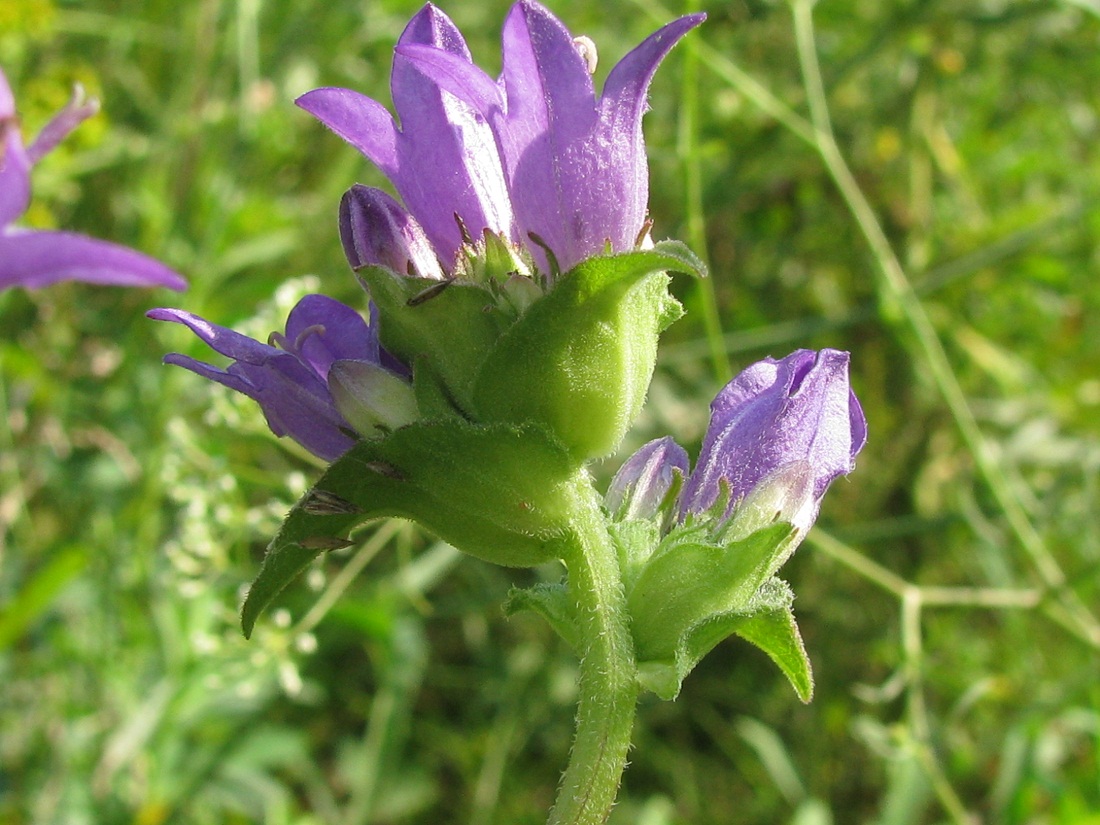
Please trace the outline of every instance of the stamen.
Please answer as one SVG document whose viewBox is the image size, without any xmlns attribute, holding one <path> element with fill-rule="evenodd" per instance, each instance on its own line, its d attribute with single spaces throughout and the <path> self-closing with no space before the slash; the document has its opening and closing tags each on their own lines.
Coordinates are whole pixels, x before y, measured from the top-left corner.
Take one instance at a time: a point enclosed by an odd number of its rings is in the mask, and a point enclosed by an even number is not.
<svg viewBox="0 0 1100 825">
<path fill-rule="evenodd" d="M 573 42 L 578 52 L 585 61 L 589 74 L 594 76 L 598 63 L 598 55 L 596 45 L 592 39 L 583 35 L 574 38 Z"/>
<path fill-rule="evenodd" d="M 304 329 L 296 338 L 294 344 L 294 351 L 299 351 L 304 343 L 310 336 L 315 334 L 319 336 L 323 335 L 325 331 L 325 327 L 320 324 L 315 324 Z"/>
<path fill-rule="evenodd" d="M 461 234 L 464 244 L 469 245 L 473 245 L 474 242 L 471 234 L 459 214 L 456 211 L 453 215 Z"/>
</svg>

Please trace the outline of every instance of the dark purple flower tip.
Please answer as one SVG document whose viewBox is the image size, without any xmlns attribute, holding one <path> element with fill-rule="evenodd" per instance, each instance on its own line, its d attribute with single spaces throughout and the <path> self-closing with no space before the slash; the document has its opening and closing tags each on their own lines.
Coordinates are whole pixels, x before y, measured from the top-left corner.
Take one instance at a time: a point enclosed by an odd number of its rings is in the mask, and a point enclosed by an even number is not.
<svg viewBox="0 0 1100 825">
<path fill-rule="evenodd" d="M 165 360 L 249 396 L 259 403 L 273 432 L 279 436 L 288 435 L 318 457 L 332 461 L 354 445 L 353 429 L 338 410 L 329 387 L 329 373 L 335 363 L 353 361 L 380 364 L 381 354 L 376 333 L 355 310 L 324 295 L 308 295 L 295 306 L 288 318 L 285 334 L 272 333 L 273 344 L 264 344 L 182 310 L 162 308 L 149 311 L 147 317 L 184 324 L 215 351 L 234 360 L 225 370 L 180 354 L 169 354 Z"/>
<path fill-rule="evenodd" d="M 356 184 L 344 194 L 340 204 L 339 221 L 340 234 L 346 256 L 352 268 L 357 270 L 367 265 L 382 265 L 400 274 L 442 280 L 445 276 L 431 245 L 421 226 L 392 198 L 380 190 Z"/>
<path fill-rule="evenodd" d="M 848 381 L 849 353 L 826 349 L 819 352 L 800 350 L 778 361 L 770 357 L 749 367 L 724 387 L 711 405 L 711 420 L 695 470 L 686 483 L 680 501 L 681 514 L 704 513 L 718 500 L 722 483 L 728 486 L 730 494 L 729 514 L 764 479 L 793 463 L 800 462 L 810 469 L 813 500 L 819 502 L 832 480 L 853 470 L 854 459 L 866 441 L 866 420 Z"/>
<path fill-rule="evenodd" d="M 689 469 L 689 461 L 686 451 L 669 436 L 648 442 L 632 455 L 621 467 L 610 484 L 606 497 L 607 510 L 622 520 L 648 519 L 657 515 L 661 505 L 671 489 L 678 474 L 681 479 L 687 476 Z"/>
<path fill-rule="evenodd" d="M 136 286 L 162 286 L 177 290 L 186 289 L 186 283 L 180 275 L 157 261 L 130 249 L 81 235 L 67 232 L 20 230 L 11 225 L 25 213 L 30 201 L 30 168 L 83 121 L 98 110 L 98 104 L 84 99 L 83 92 L 78 86 L 70 103 L 50 120 L 29 147 L 24 147 L 11 90 L 4 73 L 0 70 L 0 289 L 18 285 L 30 288 L 43 287 L 63 280 L 77 280 L 100 285 Z"/>
</svg>

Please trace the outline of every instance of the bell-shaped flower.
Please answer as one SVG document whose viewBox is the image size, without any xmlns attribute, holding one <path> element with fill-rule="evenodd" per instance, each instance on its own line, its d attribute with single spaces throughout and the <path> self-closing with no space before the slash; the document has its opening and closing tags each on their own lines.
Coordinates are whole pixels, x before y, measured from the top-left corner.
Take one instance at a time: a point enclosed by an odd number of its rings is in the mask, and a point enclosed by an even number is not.
<svg viewBox="0 0 1100 825">
<path fill-rule="evenodd" d="M 383 105 L 359 93 L 343 88 L 320 88 L 304 94 L 296 102 L 366 156 L 391 180 L 407 209 L 425 232 L 440 260 L 449 268 L 465 240 L 464 231 L 477 238 L 486 229 L 514 240 L 513 216 L 502 166 L 492 131 L 484 119 L 468 104 L 446 92 L 399 53 L 394 58 L 390 88 L 401 128 Z M 439 49 L 472 67 L 470 52 L 460 32 L 446 15 L 429 3 L 411 20 L 398 41 L 398 45 L 423 45 Z"/>
<path fill-rule="evenodd" d="M 763 481 L 789 465 L 797 464 L 805 469 L 798 474 L 806 475 L 814 506 L 808 522 L 816 518 L 816 507 L 833 479 L 852 471 L 855 457 L 866 441 L 866 422 L 860 405 L 848 383 L 849 353 L 824 348 L 821 352 L 800 349 L 780 361 L 768 357 L 743 371 L 722 389 L 711 405 L 711 419 L 695 469 L 685 485 L 680 501 L 681 515 L 706 513 L 719 499 L 724 485 L 728 490 L 727 516 Z"/>
<path fill-rule="evenodd" d="M 354 445 L 357 435 L 371 437 L 370 426 L 392 428 L 409 422 L 416 412 L 408 379 L 384 365 L 386 353 L 379 346 L 376 329 L 351 308 L 323 295 L 307 295 L 290 311 L 285 334 L 273 333 L 267 345 L 179 309 L 155 309 L 147 313 L 151 319 L 183 323 L 215 351 L 234 360 L 225 370 L 174 352 L 163 359 L 248 396 L 259 403 L 270 427 L 277 436 L 288 435 L 322 460 L 333 461 Z"/>
<path fill-rule="evenodd" d="M 30 173 L 32 167 L 78 125 L 98 110 L 98 103 L 84 99 L 82 91 L 77 88 L 70 103 L 51 119 L 29 146 L 24 144 L 10 87 L 4 74 L 0 70 L 0 289 L 15 286 L 36 288 L 67 280 L 78 280 L 96 284 L 128 286 L 165 286 L 179 291 L 187 285 L 179 275 L 158 261 L 127 248 L 75 233 L 24 229 L 13 225 L 28 209 L 31 194 Z"/>
<path fill-rule="evenodd" d="M 647 107 L 647 90 L 661 60 L 684 34 L 704 20 L 705 14 L 687 15 L 664 26 L 627 55 L 610 72 L 599 100 L 595 94 L 590 69 L 594 61 L 594 46 L 586 39 L 576 38 L 545 8 L 533 0 L 522 0 L 511 8 L 504 24 L 502 74 L 496 82 L 462 55 L 439 45 L 407 41 L 397 46 L 398 57 L 405 57 L 441 88 L 467 102 L 491 124 L 504 165 L 519 240 L 544 248 L 535 256 L 552 255 L 562 272 L 591 255 L 633 250 L 644 236 L 648 196 L 648 172 L 641 122 Z"/>
</svg>

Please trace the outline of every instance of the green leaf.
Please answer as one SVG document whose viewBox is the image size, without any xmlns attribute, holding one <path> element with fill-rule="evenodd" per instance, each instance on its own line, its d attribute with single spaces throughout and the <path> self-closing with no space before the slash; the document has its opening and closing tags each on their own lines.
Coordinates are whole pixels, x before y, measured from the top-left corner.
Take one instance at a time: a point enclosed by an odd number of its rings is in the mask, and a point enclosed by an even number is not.
<svg viewBox="0 0 1100 825">
<path fill-rule="evenodd" d="M 538 427 L 500 424 L 476 425 L 459 420 L 414 423 L 375 441 L 362 441 L 331 465 L 319 481 L 290 512 L 280 532 L 269 547 L 259 574 L 250 590 L 242 612 L 242 627 L 248 636 L 261 610 L 320 553 L 347 545 L 350 529 L 369 519 L 388 517 L 411 518 L 460 550 L 505 566 L 533 566 L 558 557 L 556 543 L 570 520 L 577 471 L 562 449 Z"/>
<path fill-rule="evenodd" d="M 673 659 L 686 632 L 713 616 L 743 612 L 753 602 L 761 585 L 772 573 L 772 561 L 789 553 L 789 543 L 798 536 L 790 524 L 780 523 L 754 533 L 740 541 L 721 546 L 706 542 L 699 527 L 685 527 L 670 534 L 645 566 L 627 597 L 638 658 L 642 660 L 665 661 Z"/>
<path fill-rule="evenodd" d="M 559 583 L 552 584 L 542 583 L 529 588 L 513 588 L 504 606 L 504 613 L 509 616 L 525 610 L 535 612 L 544 618 L 558 634 L 576 651 L 581 651 L 579 632 L 575 619 L 573 603 L 565 584 Z"/>
<path fill-rule="evenodd" d="M 678 642 L 673 656 L 662 660 L 640 660 L 638 672 L 639 685 L 666 700 L 674 699 L 679 693 L 683 680 L 717 644 L 733 635 L 737 635 L 761 649 L 778 665 L 802 701 L 809 702 L 814 691 L 811 667 L 791 609 L 793 595 L 788 585 L 777 578 L 771 578 L 758 589 L 748 604 L 738 610 L 711 615 L 686 631 Z"/>
<path fill-rule="evenodd" d="M 669 294 L 667 269 L 700 271 L 682 245 L 670 245 L 661 249 L 587 259 L 559 278 L 551 291 L 533 305 L 499 338 L 482 363 L 473 390 L 475 415 L 480 421 L 536 421 L 547 427 L 578 462 L 608 454 L 617 446 L 642 406 L 654 368 L 658 334 L 683 313 L 679 305 Z"/>
<path fill-rule="evenodd" d="M 812 697 L 813 685 L 811 666 L 791 609 L 793 594 L 786 583 L 777 578 L 771 578 L 758 590 L 750 604 L 741 612 L 715 616 L 688 631 L 677 655 L 677 662 L 684 676 L 717 644 L 731 635 L 737 635 L 761 649 L 780 667 L 803 702 L 809 702 Z"/>
</svg>

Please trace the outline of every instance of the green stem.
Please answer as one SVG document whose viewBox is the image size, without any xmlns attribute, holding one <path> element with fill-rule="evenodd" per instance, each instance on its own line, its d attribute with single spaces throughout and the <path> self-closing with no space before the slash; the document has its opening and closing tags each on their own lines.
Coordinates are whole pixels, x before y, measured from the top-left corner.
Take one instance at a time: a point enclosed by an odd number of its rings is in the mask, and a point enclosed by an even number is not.
<svg viewBox="0 0 1100 825">
<path fill-rule="evenodd" d="M 616 551 L 610 538 L 596 492 L 587 476 L 577 484 L 575 515 L 571 533 L 563 541 L 562 558 L 566 564 L 582 648 L 576 732 L 571 754 L 548 825 L 600 825 L 606 821 L 616 798 L 631 741 L 638 691 L 633 649 Z"/>
</svg>

